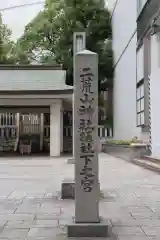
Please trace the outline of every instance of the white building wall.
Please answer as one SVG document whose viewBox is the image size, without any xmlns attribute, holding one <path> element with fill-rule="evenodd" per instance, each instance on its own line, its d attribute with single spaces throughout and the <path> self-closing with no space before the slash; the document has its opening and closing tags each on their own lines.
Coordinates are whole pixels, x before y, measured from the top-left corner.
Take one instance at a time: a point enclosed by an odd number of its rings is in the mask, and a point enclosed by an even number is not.
<svg viewBox="0 0 160 240">
<path fill-rule="evenodd" d="M 60 120 L 60 136 L 61 134 L 60 143 L 60 152 L 63 153 L 63 114 L 64 110 L 61 106 L 61 111 L 60 115 L 61 113 Z"/>
<path fill-rule="evenodd" d="M 137 15 L 137 8 L 136 1 L 120 0 L 118 0 L 112 17 L 113 39 L 113 46 L 115 54 L 114 53 L 115 60 L 114 58 L 115 63 L 117 63 L 121 55 L 129 43 L 129 42 L 133 36 L 134 32 L 136 31 L 137 25 L 136 21 Z M 130 9 L 131 11 L 128 10 Z"/>
<path fill-rule="evenodd" d="M 152 36 L 151 45 L 151 68 L 150 87 L 150 96 L 151 120 L 151 138 L 152 156 L 155 157 L 160 157 L 160 111 L 158 107 L 158 103 L 160 103 L 160 50 L 159 52 L 160 46 L 160 41 L 157 35 L 153 35 L 155 36 Z"/>
<path fill-rule="evenodd" d="M 114 8 L 117 0 L 105 0 L 106 4 L 106 6 L 110 9 L 108 10 L 113 11 Z"/>
<path fill-rule="evenodd" d="M 128 140 L 135 136 L 139 137 L 141 129 L 136 127 L 136 47 L 137 41 L 136 32 L 136 28 L 137 8 L 136 1 L 119 0 L 116 5 L 112 16 L 113 36 L 113 40 L 114 62 L 115 66 L 114 89 L 114 98 L 113 102 L 114 106 L 114 139 L 121 140 Z"/>
</svg>

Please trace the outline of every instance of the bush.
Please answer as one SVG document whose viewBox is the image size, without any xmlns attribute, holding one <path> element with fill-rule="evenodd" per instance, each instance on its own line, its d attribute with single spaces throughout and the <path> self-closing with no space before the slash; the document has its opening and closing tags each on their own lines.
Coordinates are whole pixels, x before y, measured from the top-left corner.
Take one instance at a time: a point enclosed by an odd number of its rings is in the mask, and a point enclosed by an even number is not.
<svg viewBox="0 0 160 240">
<path fill-rule="evenodd" d="M 122 145 L 129 145 L 133 142 L 130 140 L 131 141 L 124 140 L 108 140 L 105 142 L 109 144 Z"/>
<path fill-rule="evenodd" d="M 144 142 L 140 140 L 139 141 L 137 137 L 133 137 L 132 140 L 108 140 L 105 142 L 109 144 L 122 145 L 128 145 L 128 146 L 132 144 L 133 143 L 140 143 Z"/>
</svg>

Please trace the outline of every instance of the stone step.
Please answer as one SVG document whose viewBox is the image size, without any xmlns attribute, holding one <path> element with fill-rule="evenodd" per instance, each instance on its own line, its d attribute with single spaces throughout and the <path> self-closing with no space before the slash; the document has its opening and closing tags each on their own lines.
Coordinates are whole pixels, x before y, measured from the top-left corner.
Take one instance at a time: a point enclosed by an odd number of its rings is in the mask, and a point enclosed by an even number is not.
<svg viewBox="0 0 160 240">
<path fill-rule="evenodd" d="M 156 163 L 160 163 L 160 158 L 155 157 L 151 156 L 144 156 L 142 159 L 152 162 Z"/>
<path fill-rule="evenodd" d="M 139 166 L 143 167 L 147 169 L 155 172 L 160 173 L 160 162 L 157 163 L 157 162 L 146 159 L 133 159 L 132 162 L 133 163 Z"/>
</svg>

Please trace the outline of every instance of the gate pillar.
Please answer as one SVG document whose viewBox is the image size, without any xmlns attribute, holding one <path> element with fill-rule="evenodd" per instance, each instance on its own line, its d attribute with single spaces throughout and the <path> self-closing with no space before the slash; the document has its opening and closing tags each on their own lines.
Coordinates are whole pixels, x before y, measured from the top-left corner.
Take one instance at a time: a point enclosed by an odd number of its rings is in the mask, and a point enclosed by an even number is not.
<svg viewBox="0 0 160 240">
<path fill-rule="evenodd" d="M 60 133 L 60 138 L 61 146 L 60 144 L 61 147 L 60 152 L 63 153 L 63 110 L 61 107 L 61 111 L 60 122 L 61 126 L 60 127 L 61 132 Z"/>
<path fill-rule="evenodd" d="M 60 156 L 61 150 L 61 104 L 62 106 L 61 100 L 60 100 L 50 105 L 50 156 L 55 157 Z"/>
</svg>

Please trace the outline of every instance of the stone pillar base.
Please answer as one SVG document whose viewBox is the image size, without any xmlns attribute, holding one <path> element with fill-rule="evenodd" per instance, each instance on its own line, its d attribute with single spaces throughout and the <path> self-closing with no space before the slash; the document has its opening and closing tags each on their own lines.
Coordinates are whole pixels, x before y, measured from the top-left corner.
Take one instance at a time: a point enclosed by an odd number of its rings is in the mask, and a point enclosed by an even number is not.
<svg viewBox="0 0 160 240">
<path fill-rule="evenodd" d="M 108 237 L 108 230 L 109 222 L 105 221 L 104 223 L 103 219 L 100 223 L 74 223 L 67 226 L 67 237 L 99 237 L 104 238 Z"/>
<path fill-rule="evenodd" d="M 61 185 L 61 199 L 75 199 L 75 182 L 71 179 L 64 179 Z"/>
<path fill-rule="evenodd" d="M 62 183 L 61 186 L 61 199 L 75 199 L 75 182 L 74 180 L 65 178 Z M 100 182 L 99 184 L 99 190 L 100 188 Z M 101 196 L 100 197 L 101 199 Z"/>
</svg>

